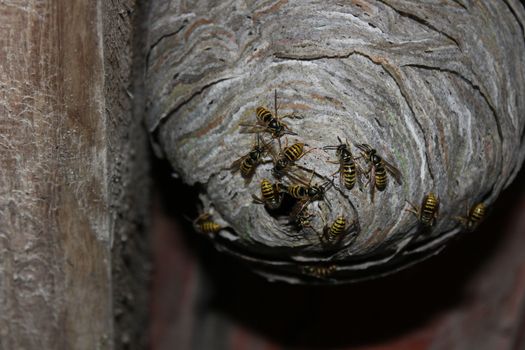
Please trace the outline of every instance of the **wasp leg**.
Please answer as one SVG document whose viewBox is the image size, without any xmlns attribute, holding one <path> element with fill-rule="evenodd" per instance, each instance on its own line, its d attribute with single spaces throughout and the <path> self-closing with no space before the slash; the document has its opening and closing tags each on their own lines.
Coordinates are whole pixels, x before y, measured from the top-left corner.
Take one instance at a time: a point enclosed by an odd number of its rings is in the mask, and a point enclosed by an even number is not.
<svg viewBox="0 0 525 350">
<path fill-rule="evenodd" d="M 413 208 L 407 209 L 403 209 L 406 211 L 410 212 L 414 214 L 418 217 L 420 216 L 420 210 L 412 203 L 406 200 L 405 201 Z"/>
<path fill-rule="evenodd" d="M 292 113 L 292 114 L 283 115 L 283 116 L 279 118 L 282 119 L 288 118 L 292 119 L 303 119 L 304 117 L 300 115 L 297 115 Z"/>
<path fill-rule="evenodd" d="M 340 161 L 327 160 L 326 162 L 329 163 L 336 164 L 340 164 Z"/>
<path fill-rule="evenodd" d="M 252 194 L 253 202 L 257 204 L 265 204 L 265 202 L 254 194 Z"/>
<path fill-rule="evenodd" d="M 456 216 L 452 218 L 457 221 L 458 221 L 461 225 L 465 227 L 465 228 L 468 227 L 468 222 L 469 222 L 468 218 L 459 216 Z"/>
<path fill-rule="evenodd" d="M 312 148 L 308 150 L 307 151 L 302 153 L 296 160 L 296 161 L 300 159 L 306 155 L 307 154 L 314 150 L 316 150 L 319 148 Z"/>
<path fill-rule="evenodd" d="M 356 179 L 360 190 L 362 193 L 363 184 L 361 179 L 361 175 L 364 174 L 364 170 L 362 169 L 360 165 L 358 165 L 355 161 L 356 171 Z"/>
<path fill-rule="evenodd" d="M 314 170 L 303 166 L 298 164 L 294 164 L 294 166 L 304 171 L 305 172 L 309 173 L 313 173 L 319 178 L 324 180 L 328 180 L 328 178 L 320 174 Z"/>
</svg>

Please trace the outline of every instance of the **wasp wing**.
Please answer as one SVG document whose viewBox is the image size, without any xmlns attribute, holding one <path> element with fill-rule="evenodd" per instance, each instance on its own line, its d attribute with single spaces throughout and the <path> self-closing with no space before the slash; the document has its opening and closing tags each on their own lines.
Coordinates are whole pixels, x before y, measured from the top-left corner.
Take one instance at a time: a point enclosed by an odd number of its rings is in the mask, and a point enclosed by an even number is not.
<svg viewBox="0 0 525 350">
<path fill-rule="evenodd" d="M 230 170 L 232 174 L 233 174 L 240 170 L 240 167 L 242 163 L 248 156 L 249 155 L 245 155 L 238 159 L 233 162 L 228 168 L 224 168 L 224 170 Z"/>
<path fill-rule="evenodd" d="M 376 181 L 375 167 L 373 165 L 370 171 L 370 175 L 369 184 L 370 188 L 371 202 L 374 203 L 374 197 L 375 193 Z"/>
<path fill-rule="evenodd" d="M 400 185 L 402 185 L 402 175 L 400 171 L 394 166 L 390 163 L 383 159 L 382 160 L 386 170 L 390 173 L 396 182 Z"/>
</svg>

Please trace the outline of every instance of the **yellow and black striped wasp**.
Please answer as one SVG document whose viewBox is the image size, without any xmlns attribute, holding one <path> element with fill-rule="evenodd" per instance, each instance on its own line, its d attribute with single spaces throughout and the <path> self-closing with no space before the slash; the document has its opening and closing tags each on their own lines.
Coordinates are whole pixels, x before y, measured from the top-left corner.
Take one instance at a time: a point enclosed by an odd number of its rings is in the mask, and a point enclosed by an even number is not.
<svg viewBox="0 0 525 350">
<path fill-rule="evenodd" d="M 233 174 L 239 171 L 241 175 L 245 180 L 246 185 L 250 183 L 252 179 L 256 169 L 258 165 L 264 163 L 262 158 L 268 151 L 269 144 L 267 143 L 261 145 L 260 138 L 259 134 L 257 134 L 256 143 L 253 147 L 249 152 L 232 163 L 230 167 L 229 167 L 224 170 L 230 170 Z"/>
<path fill-rule="evenodd" d="M 303 179 L 299 176 L 292 174 L 292 167 L 304 168 L 294 163 L 301 158 L 314 149 L 307 150 L 306 152 L 304 148 L 305 144 L 298 142 L 300 143 L 295 143 L 290 146 L 286 146 L 282 152 L 280 152 L 278 156 L 272 155 L 273 160 L 274 158 L 274 165 L 272 169 L 272 175 L 277 178 L 280 179 L 285 176 L 289 176 L 291 178 L 295 180 L 299 180 Z"/>
<path fill-rule="evenodd" d="M 413 209 L 405 209 L 415 214 L 418 218 L 420 224 L 427 228 L 433 227 L 435 223 L 439 214 L 439 209 L 440 201 L 438 196 L 432 192 L 430 192 L 424 196 L 421 205 L 419 209 L 411 203 L 407 201 L 407 202 Z"/>
<path fill-rule="evenodd" d="M 383 191 L 386 189 L 388 181 L 387 173 L 390 173 L 396 182 L 400 185 L 402 184 L 401 175 L 400 171 L 394 166 L 382 158 L 377 153 L 377 151 L 367 144 L 356 144 L 354 145 L 362 151 L 362 157 L 368 162 L 370 166 L 367 172 L 369 178 L 369 182 L 371 197 L 371 201 L 374 202 L 374 193 L 376 188 L 379 191 Z"/>
<path fill-rule="evenodd" d="M 325 279 L 329 277 L 334 274 L 337 270 L 337 269 L 336 265 L 332 264 L 330 265 L 309 265 L 301 266 L 300 269 L 303 274 L 306 275 L 320 279 Z"/>
<path fill-rule="evenodd" d="M 337 163 L 340 165 L 338 171 L 340 178 L 340 184 L 349 190 L 351 190 L 355 185 L 357 181 L 361 187 L 360 175 L 363 171 L 355 161 L 350 149 L 348 142 L 344 143 L 342 141 L 338 136 L 339 145 L 329 146 L 322 147 L 325 150 L 336 149 L 336 155 L 338 158 L 337 162 L 328 161 L 333 163 Z"/>
<path fill-rule="evenodd" d="M 333 181 L 327 180 L 320 185 L 312 185 L 313 176 L 315 175 L 313 171 L 312 174 L 308 182 L 304 182 L 301 178 L 298 183 L 292 184 L 285 186 L 285 191 L 292 197 L 300 201 L 305 202 L 310 202 L 318 200 L 323 200 L 327 189 L 333 185 Z"/>
<path fill-rule="evenodd" d="M 257 124 L 246 124 L 242 123 L 240 126 L 248 128 L 240 132 L 244 133 L 265 132 L 270 134 L 272 138 L 276 139 L 280 139 L 284 134 L 294 135 L 298 135 L 290 129 L 287 124 L 286 124 L 280 120 L 287 118 L 301 118 L 294 115 L 286 115 L 279 117 L 277 113 L 277 93 L 275 89 L 274 97 L 274 101 L 275 115 L 265 107 L 261 106 L 257 107 L 256 112 Z"/>
<path fill-rule="evenodd" d="M 353 238 L 357 237 L 357 226 L 355 220 L 349 223 L 344 215 L 339 215 L 329 226 L 326 222 L 326 219 L 322 218 L 325 223 L 322 234 L 320 237 L 322 243 L 331 245 L 338 244 L 347 235 L 352 234 Z"/>
<path fill-rule="evenodd" d="M 198 232 L 204 234 L 215 234 L 219 232 L 223 227 L 217 223 L 213 221 L 210 213 L 205 212 L 205 213 L 200 214 L 193 222 L 194 229 Z"/>
<path fill-rule="evenodd" d="M 486 215 L 486 207 L 484 203 L 480 202 L 473 206 L 467 213 L 467 217 L 454 217 L 458 221 L 470 232 L 474 231 L 484 219 Z"/>
<path fill-rule="evenodd" d="M 311 183 L 313 178 L 314 172 L 312 172 L 312 176 L 308 182 L 304 182 L 303 180 L 299 180 L 299 183 L 290 184 L 284 186 L 284 189 L 290 196 L 298 201 L 293 207 L 289 217 L 293 220 L 292 221 L 296 219 L 298 215 L 304 211 L 311 202 L 325 200 L 328 206 L 330 205 L 325 196 L 326 191 L 333 185 L 333 181 L 328 180 L 321 184 L 312 185 Z"/>
<path fill-rule="evenodd" d="M 311 218 L 315 216 L 313 214 L 306 209 L 308 208 L 303 208 L 300 212 L 294 215 L 289 222 L 289 226 L 290 224 L 296 231 L 300 231 L 308 228 L 313 229 L 311 222 Z"/>
<path fill-rule="evenodd" d="M 256 195 L 252 194 L 253 201 L 258 204 L 264 204 L 266 208 L 271 209 L 271 210 L 276 209 L 281 205 L 283 197 L 282 186 L 280 183 L 271 183 L 268 179 L 264 178 L 261 182 L 260 188 L 261 192 L 261 198 L 257 197 Z"/>
</svg>

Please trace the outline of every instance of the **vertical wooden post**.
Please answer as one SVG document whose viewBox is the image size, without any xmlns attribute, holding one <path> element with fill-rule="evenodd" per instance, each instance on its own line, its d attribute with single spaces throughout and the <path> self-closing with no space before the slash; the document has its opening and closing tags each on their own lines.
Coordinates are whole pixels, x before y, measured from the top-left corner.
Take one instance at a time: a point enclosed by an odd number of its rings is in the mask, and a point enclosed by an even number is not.
<svg viewBox="0 0 525 350">
<path fill-rule="evenodd" d="M 131 69 L 133 0 L 102 1 L 80 0 L 5 0 L 0 7 L 0 331 L 0 349 L 86 349 L 111 348 L 123 342 L 136 343 L 137 333 L 132 329 L 122 331 L 127 319 L 144 315 L 143 301 L 137 281 L 144 278 L 143 268 L 137 272 L 130 272 L 143 258 L 139 234 L 143 231 L 148 184 L 145 178 L 145 139 L 138 120 L 132 116 Z"/>
</svg>

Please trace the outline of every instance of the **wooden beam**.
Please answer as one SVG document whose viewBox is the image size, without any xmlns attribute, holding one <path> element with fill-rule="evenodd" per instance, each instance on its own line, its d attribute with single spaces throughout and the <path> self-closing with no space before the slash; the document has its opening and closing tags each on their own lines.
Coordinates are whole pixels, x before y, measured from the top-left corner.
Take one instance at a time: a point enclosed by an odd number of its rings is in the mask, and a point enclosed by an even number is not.
<svg viewBox="0 0 525 350">
<path fill-rule="evenodd" d="M 130 0 L 115 1 L 65 0 L 18 1 L 6 0 L 0 9 L 0 172 L 0 342 L 0 349 L 81 349 L 112 348 L 117 334 L 125 341 L 136 340 L 136 333 L 124 333 L 115 325 L 113 308 L 119 308 L 125 301 L 117 295 L 140 301 L 129 279 L 118 277 L 130 273 L 115 266 L 125 266 L 123 254 L 132 247 L 139 246 L 134 237 L 143 227 L 145 201 L 137 200 L 147 195 L 147 181 L 138 195 L 130 191 L 145 174 L 145 138 L 132 114 L 133 101 L 125 93 L 131 89 L 131 29 L 134 2 Z M 143 308 L 135 307 L 135 314 L 144 314 Z M 116 282 L 119 292 L 112 291 Z M 123 315 L 131 310 L 121 308 Z M 138 254 L 135 259 L 142 259 L 143 254 Z"/>
</svg>

